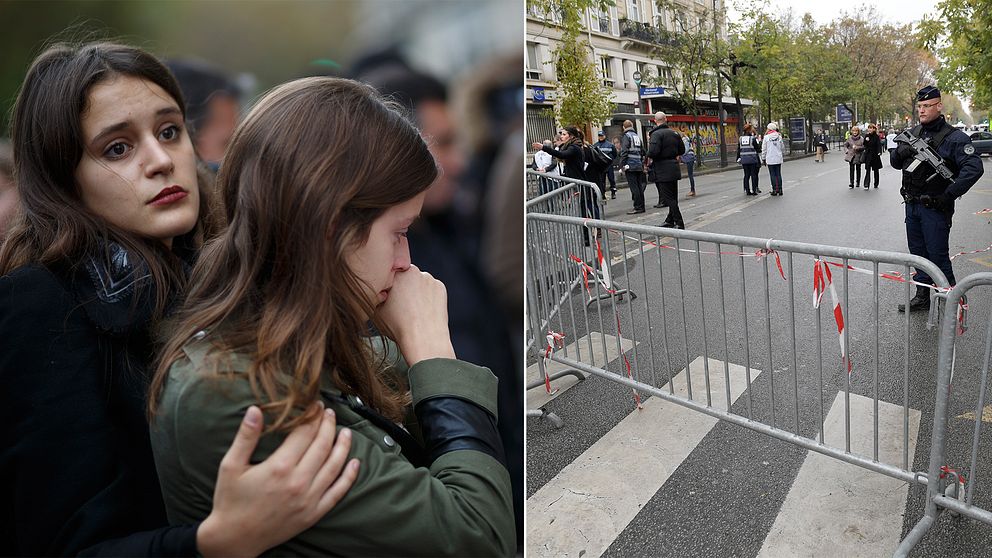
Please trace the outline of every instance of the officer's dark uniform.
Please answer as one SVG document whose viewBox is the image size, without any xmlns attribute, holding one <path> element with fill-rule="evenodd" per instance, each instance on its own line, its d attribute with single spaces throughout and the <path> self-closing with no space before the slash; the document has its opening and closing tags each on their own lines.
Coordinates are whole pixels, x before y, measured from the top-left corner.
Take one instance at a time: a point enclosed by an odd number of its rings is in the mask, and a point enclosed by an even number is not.
<svg viewBox="0 0 992 558">
<path fill-rule="evenodd" d="M 669 206 L 669 213 L 662 226 L 685 229 L 683 218 L 678 205 L 677 184 L 681 176 L 678 157 L 685 153 L 685 147 L 680 134 L 666 125 L 662 124 L 651 131 L 649 142 L 648 155 L 652 160 L 661 198 L 659 205 L 663 204 Z"/>
<path fill-rule="evenodd" d="M 928 163 L 921 163 L 911 172 L 907 169 L 914 161 L 915 150 L 907 144 L 899 142 L 897 148 L 890 151 L 890 162 L 894 168 L 903 170 L 901 191 L 906 202 L 906 225 L 908 245 L 911 253 L 929 259 L 939 267 L 951 285 L 956 284 L 949 256 L 949 236 L 955 200 L 969 190 L 983 174 L 984 170 L 980 159 L 966 134 L 954 128 L 941 115 L 929 123 L 916 126 L 910 132 L 928 141 L 954 175 L 951 180 L 943 179 Z M 929 289 L 920 287 L 910 305 L 910 311 L 929 308 Z M 938 88 L 928 86 L 918 92 L 917 101 L 925 101 L 941 98 Z M 915 280 L 921 283 L 933 284 L 932 278 L 922 270 L 916 270 Z"/>
<path fill-rule="evenodd" d="M 617 191 L 614 170 L 614 164 L 617 160 L 618 154 L 616 147 L 613 143 L 605 139 L 605 135 L 601 131 L 598 136 L 600 139 L 594 145 L 598 148 L 605 154 L 611 158 L 613 162 L 609 166 L 606 171 L 606 176 L 610 184 L 610 190 L 612 199 L 616 199 L 616 193 Z"/>
<path fill-rule="evenodd" d="M 646 174 L 643 166 L 644 160 L 644 151 L 639 137 L 634 129 L 625 129 L 621 139 L 621 150 L 619 163 L 621 168 L 628 167 L 625 171 L 628 184 L 632 197 L 633 209 L 626 214 L 645 213 L 644 191 L 646 186 Z"/>
</svg>

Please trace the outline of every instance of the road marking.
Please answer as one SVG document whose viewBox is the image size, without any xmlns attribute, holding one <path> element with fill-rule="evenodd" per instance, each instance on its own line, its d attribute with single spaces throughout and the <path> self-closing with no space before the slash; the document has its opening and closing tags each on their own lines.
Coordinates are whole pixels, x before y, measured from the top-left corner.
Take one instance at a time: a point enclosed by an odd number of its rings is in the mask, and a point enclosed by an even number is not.
<svg viewBox="0 0 992 558">
<path fill-rule="evenodd" d="M 592 332 L 576 341 L 563 348 L 555 352 L 573 359 L 605 368 L 604 363 L 609 363 L 620 357 L 617 348 L 617 337 L 599 332 Z M 552 381 L 552 389 L 557 391 L 549 395 L 543 386 L 536 387 L 527 391 L 527 409 L 538 409 L 579 382 L 577 376 L 569 375 Z M 548 362 L 548 374 L 552 375 L 570 368 L 566 365 L 552 360 Z M 528 367 L 526 377 L 530 380 L 541 378 L 539 366 L 536 362 Z M 627 352 L 634 347 L 634 342 L 621 337 L 620 342 L 623 352 Z M 604 336 L 606 345 L 606 354 L 605 359 L 602 348 Z M 584 377 L 589 377 L 588 373 L 578 372 Z M 590 340 L 592 344 L 591 360 L 589 346 Z"/>
<path fill-rule="evenodd" d="M 891 555 L 899 544 L 908 491 L 907 483 L 810 451 L 779 512 L 758 556 L 770 558 L 784 556 L 818 556 L 871 557 Z M 879 461 L 902 467 L 903 407 L 879 401 Z M 873 453 L 873 399 L 851 393 L 851 452 L 870 457 Z M 844 392 L 839 392 L 825 420 L 824 442 L 836 447 L 844 446 Z M 919 430 L 921 411 L 910 409 L 909 456 L 914 456 Z"/>
<path fill-rule="evenodd" d="M 992 256 L 981 256 L 979 257 L 974 257 L 971 261 L 984 265 L 988 267 L 992 267 Z"/>
<path fill-rule="evenodd" d="M 596 558 L 602 554 L 719 420 L 653 396 L 644 402 L 642 411 L 634 411 L 527 500 L 527 556 L 538 557 Z M 714 408 L 726 409 L 723 361 L 709 359 L 711 389 Z M 694 400 L 705 402 L 703 357 L 698 357 L 689 366 L 694 389 Z M 745 367 L 730 363 L 731 399 L 736 400 L 743 392 L 746 385 Z M 686 398 L 685 370 L 674 378 L 675 394 Z M 760 371 L 752 370 L 752 381 Z"/>
<path fill-rule="evenodd" d="M 983 408 L 981 418 L 982 422 L 992 422 L 992 405 L 988 405 Z M 973 412 L 968 412 L 954 418 L 965 419 L 973 421 L 976 419 L 976 414 Z"/>
</svg>

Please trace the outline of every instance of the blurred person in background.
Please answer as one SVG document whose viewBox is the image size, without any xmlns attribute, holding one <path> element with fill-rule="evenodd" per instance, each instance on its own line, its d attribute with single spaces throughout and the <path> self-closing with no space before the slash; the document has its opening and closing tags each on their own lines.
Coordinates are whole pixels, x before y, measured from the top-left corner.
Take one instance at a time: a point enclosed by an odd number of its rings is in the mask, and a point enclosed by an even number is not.
<svg viewBox="0 0 992 558">
<path fill-rule="evenodd" d="M 13 175 L 13 159 L 11 145 L 7 140 L 0 139 L 0 244 L 2 244 L 7 229 L 18 207 L 19 198 Z"/>
<path fill-rule="evenodd" d="M 513 489 L 518 548 L 522 548 L 523 523 L 523 409 L 520 346 L 509 333 L 512 321 L 507 321 L 487 269 L 480 264 L 493 256 L 482 248 L 483 207 L 478 204 L 478 192 L 465 191 L 461 187 L 469 167 L 467 154 L 458 140 L 458 130 L 449 108 L 447 87 L 436 78 L 411 68 L 395 50 L 386 49 L 360 58 L 352 65 L 352 77 L 376 87 L 380 92 L 402 104 L 413 118 L 440 168 L 439 176 L 427 191 L 421 218 L 408 230 L 411 258 L 422 270 L 430 273 L 447 286 L 449 319 L 452 342 L 459 358 L 490 368 L 499 380 L 499 429 L 504 448 Z M 522 183 L 516 189 L 519 224 L 502 226 L 522 228 Z M 464 123 L 463 127 L 492 126 L 488 119 Z M 507 242 L 508 246 L 522 250 L 522 242 Z M 521 162 L 513 169 L 522 182 Z M 511 320 L 520 320 L 523 313 L 517 313 Z M 518 117 L 504 119 L 519 121 Z M 481 164 L 474 169 L 487 168 Z"/>
<path fill-rule="evenodd" d="M 596 136 L 598 140 L 594 145 L 611 158 L 611 162 L 606 171 L 606 177 L 609 181 L 610 185 L 610 194 L 612 200 L 617 198 L 617 191 L 614 171 L 614 167 L 619 154 L 619 150 L 613 142 L 607 140 L 605 132 L 601 129 Z M 605 198 L 606 193 L 604 190 L 603 194 Z"/>
<path fill-rule="evenodd" d="M 212 171 L 217 172 L 240 116 L 240 90 L 220 70 L 205 62 L 194 60 L 172 60 L 165 62 L 178 81 L 187 105 L 187 120 L 189 132 L 198 156 Z"/>
</svg>

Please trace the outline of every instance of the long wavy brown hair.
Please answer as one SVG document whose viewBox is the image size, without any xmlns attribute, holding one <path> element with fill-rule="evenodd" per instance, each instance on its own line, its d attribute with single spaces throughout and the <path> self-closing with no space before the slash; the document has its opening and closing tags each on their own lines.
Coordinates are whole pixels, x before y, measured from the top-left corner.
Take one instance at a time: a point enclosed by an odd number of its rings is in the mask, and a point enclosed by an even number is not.
<svg viewBox="0 0 992 558">
<path fill-rule="evenodd" d="M 147 265 L 155 295 L 155 307 L 158 317 L 185 286 L 185 275 L 179 258 L 160 241 L 147 239 L 113 225 L 84 206 L 74 173 L 85 151 L 81 120 L 92 87 L 120 75 L 130 76 L 156 83 L 174 99 L 185 117 L 185 104 L 179 86 L 167 68 L 154 56 L 136 47 L 108 42 L 84 44 L 61 43 L 50 46 L 36 58 L 28 70 L 13 109 L 12 136 L 15 181 L 21 198 L 21 208 L 0 250 L 0 276 L 28 264 L 79 264 L 84 256 L 98 251 L 102 241 L 118 242 Z M 210 212 L 212 195 L 208 175 L 199 172 L 200 204 L 198 222 L 191 231 L 173 240 L 174 249 L 184 248 L 193 253 L 218 228 L 216 216 Z"/>
<path fill-rule="evenodd" d="M 381 375 L 382 363 L 375 358 L 368 333 L 368 316 L 381 332 L 389 333 L 374 317 L 375 308 L 360 280 L 347 265 L 346 256 L 366 241 L 373 221 L 390 207 L 410 199 L 429 187 L 438 175 L 437 167 L 418 131 L 398 109 L 365 84 L 339 78 L 304 78 L 276 87 L 259 101 L 235 132 L 218 179 L 230 227 L 205 247 L 193 272 L 187 301 L 179 313 L 152 382 L 149 412 L 153 416 L 172 363 L 182 356 L 182 347 L 197 331 L 214 328 L 218 352 L 247 351 L 253 362 L 247 374 L 253 390 L 264 410 L 276 416 L 273 429 L 291 428 L 307 415 L 300 412 L 318 398 L 320 378 L 326 372 L 341 391 L 355 395 L 387 417 L 401 419 L 405 394 Z"/>
</svg>

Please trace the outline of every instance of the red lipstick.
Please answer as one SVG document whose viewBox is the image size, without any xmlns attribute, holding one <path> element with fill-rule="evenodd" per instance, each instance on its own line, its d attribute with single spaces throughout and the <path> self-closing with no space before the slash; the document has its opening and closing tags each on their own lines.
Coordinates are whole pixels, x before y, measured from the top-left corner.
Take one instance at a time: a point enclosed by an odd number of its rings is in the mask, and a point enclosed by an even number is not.
<svg viewBox="0 0 992 558">
<path fill-rule="evenodd" d="M 178 201 L 188 196 L 187 191 L 178 185 L 173 185 L 160 191 L 148 204 L 153 205 L 167 205 Z"/>
</svg>

